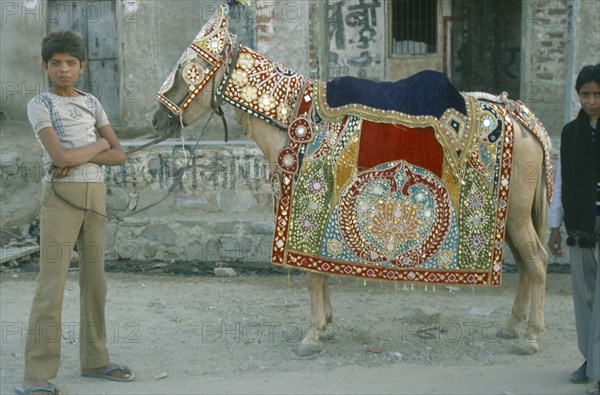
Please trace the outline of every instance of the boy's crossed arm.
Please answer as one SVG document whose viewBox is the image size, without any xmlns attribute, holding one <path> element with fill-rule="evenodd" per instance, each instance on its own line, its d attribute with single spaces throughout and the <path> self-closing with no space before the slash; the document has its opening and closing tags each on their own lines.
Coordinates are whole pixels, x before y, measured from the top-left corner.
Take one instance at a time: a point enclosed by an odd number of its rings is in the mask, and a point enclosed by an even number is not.
<svg viewBox="0 0 600 395">
<path fill-rule="evenodd" d="M 52 127 L 43 128 L 39 133 L 39 137 L 51 158 L 53 163 L 47 172 L 52 173 L 58 178 L 64 177 L 69 175 L 73 167 L 86 163 L 93 163 L 101 165 L 117 165 L 125 162 L 126 156 L 114 131 L 110 125 L 106 125 L 97 130 L 101 137 L 97 141 L 81 147 L 65 148 L 60 141 L 55 131 Z"/>
</svg>

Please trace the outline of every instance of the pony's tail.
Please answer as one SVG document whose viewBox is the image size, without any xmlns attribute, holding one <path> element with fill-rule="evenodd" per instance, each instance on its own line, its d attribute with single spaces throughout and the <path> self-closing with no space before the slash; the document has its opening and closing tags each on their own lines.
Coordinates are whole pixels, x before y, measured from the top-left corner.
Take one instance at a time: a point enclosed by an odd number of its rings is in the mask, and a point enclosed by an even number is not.
<svg viewBox="0 0 600 395">
<path fill-rule="evenodd" d="M 547 233 L 547 215 L 548 207 L 546 193 L 546 171 L 543 161 L 542 163 L 542 169 L 540 178 L 537 183 L 536 189 L 534 195 L 534 199 L 532 209 L 532 222 L 537 235 L 543 247 L 546 243 Z"/>
</svg>

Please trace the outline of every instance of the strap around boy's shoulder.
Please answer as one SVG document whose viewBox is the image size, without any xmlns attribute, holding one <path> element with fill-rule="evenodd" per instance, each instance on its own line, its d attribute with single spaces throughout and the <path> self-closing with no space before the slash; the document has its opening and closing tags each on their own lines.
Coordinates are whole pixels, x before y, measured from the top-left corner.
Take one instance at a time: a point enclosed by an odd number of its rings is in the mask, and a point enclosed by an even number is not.
<svg viewBox="0 0 600 395">
<path fill-rule="evenodd" d="M 57 133 L 61 133 L 62 129 L 59 122 L 57 113 L 54 106 L 53 101 L 45 92 L 38 94 L 36 99 L 41 101 L 48 109 L 52 126 Z"/>
</svg>

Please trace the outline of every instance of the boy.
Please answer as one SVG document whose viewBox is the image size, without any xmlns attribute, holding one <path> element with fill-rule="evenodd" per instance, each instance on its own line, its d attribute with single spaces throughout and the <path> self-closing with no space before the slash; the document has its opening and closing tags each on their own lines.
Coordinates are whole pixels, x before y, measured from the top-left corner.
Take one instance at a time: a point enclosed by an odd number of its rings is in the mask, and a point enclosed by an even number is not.
<svg viewBox="0 0 600 395">
<path fill-rule="evenodd" d="M 591 393 L 598 395 L 598 386 L 600 382 L 600 269 L 598 265 L 600 246 L 600 86 L 600 64 L 584 66 L 577 77 L 575 87 L 580 100 L 581 108 L 576 119 L 564 126 L 561 136 L 560 158 L 557 168 L 555 188 L 550 213 L 551 236 L 549 242 L 549 248 L 554 255 L 562 256 L 561 239 L 559 228 L 563 221 L 567 230 L 576 328 L 579 349 L 584 358 L 584 364 L 570 375 L 570 381 L 576 383 L 585 383 L 593 379 L 596 387 Z"/>
<path fill-rule="evenodd" d="M 102 165 L 115 165 L 124 163 L 126 157 L 98 99 L 74 88 L 85 67 L 85 51 L 82 38 L 72 31 L 60 30 L 51 33 L 42 40 L 42 65 L 51 82 L 48 90 L 41 93 L 28 103 L 28 118 L 43 149 L 45 174 L 41 201 L 40 222 L 40 270 L 29 319 L 25 351 L 25 372 L 22 386 L 15 389 L 18 394 L 63 394 L 48 380 L 56 377 L 60 362 L 61 316 L 64 288 L 73 247 L 77 242 L 79 255 L 80 313 L 80 328 L 79 333 L 81 373 L 83 377 L 97 377 L 120 381 L 131 381 L 135 377 L 129 368 L 110 363 L 106 346 L 105 302 L 107 285 L 104 269 L 104 257 L 106 233 L 106 190 Z"/>
</svg>

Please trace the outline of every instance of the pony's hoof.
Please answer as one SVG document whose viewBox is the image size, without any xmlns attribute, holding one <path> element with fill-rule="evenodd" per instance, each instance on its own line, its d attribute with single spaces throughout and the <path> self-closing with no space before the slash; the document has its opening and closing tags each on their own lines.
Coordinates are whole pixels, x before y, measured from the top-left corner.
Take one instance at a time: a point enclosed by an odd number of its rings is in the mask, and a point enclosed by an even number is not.
<svg viewBox="0 0 600 395">
<path fill-rule="evenodd" d="M 531 355 L 537 353 L 539 350 L 539 344 L 535 343 L 520 343 L 513 345 L 512 349 L 515 354 L 522 355 Z"/>
<path fill-rule="evenodd" d="M 320 352 L 322 350 L 321 349 L 320 345 L 314 344 L 301 344 L 295 352 L 296 355 L 302 357 L 307 357 Z"/>
</svg>

